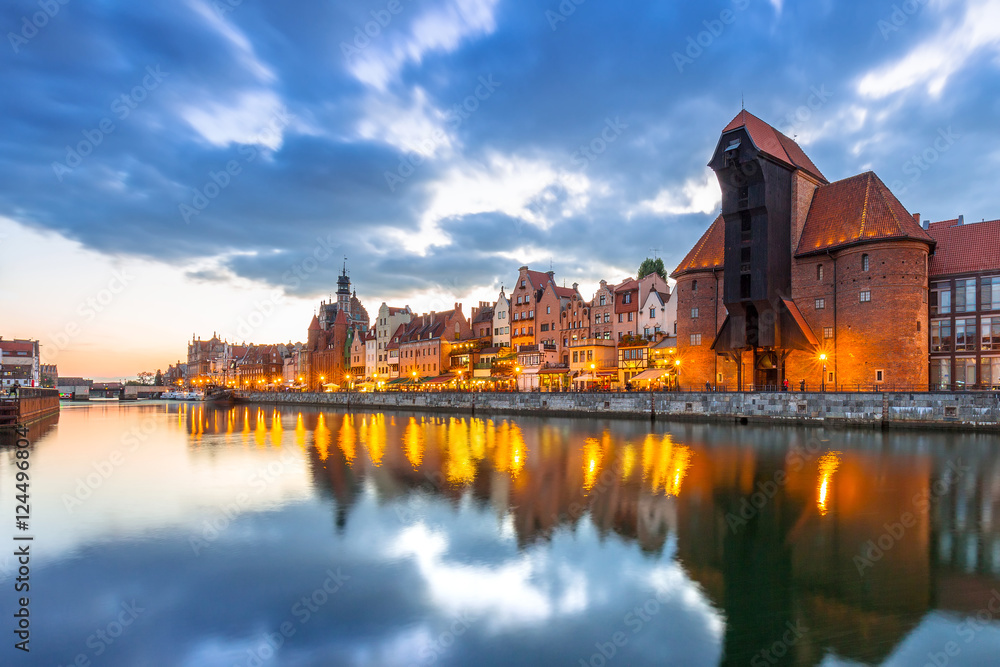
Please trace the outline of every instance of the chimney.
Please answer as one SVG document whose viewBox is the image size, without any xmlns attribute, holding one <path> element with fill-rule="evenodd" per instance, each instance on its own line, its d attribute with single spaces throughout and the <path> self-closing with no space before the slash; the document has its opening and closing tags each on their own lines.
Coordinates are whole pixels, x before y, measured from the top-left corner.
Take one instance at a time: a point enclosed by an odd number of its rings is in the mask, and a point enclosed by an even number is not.
<svg viewBox="0 0 1000 667">
<path fill-rule="evenodd" d="M 964 215 L 959 215 L 958 218 L 957 225 L 955 226 L 961 226 L 965 224 L 964 219 Z"/>
<path fill-rule="evenodd" d="M 554 270 L 549 270 L 547 273 L 547 274 L 550 279 L 554 279 Z"/>
<path fill-rule="evenodd" d="M 574 291 L 578 291 L 578 283 L 574 282 L 572 286 L 572 288 Z"/>
<path fill-rule="evenodd" d="M 913 216 L 914 221 L 918 224 L 921 224 L 921 214 L 919 213 L 914 213 Z"/>
</svg>

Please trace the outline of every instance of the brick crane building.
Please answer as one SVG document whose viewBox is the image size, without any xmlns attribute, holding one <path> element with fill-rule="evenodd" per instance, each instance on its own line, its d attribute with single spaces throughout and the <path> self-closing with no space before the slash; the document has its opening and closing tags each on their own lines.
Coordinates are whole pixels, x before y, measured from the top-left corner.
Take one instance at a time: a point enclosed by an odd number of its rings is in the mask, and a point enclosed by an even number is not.
<svg viewBox="0 0 1000 667">
<path fill-rule="evenodd" d="M 885 384 L 927 387 L 928 261 L 936 242 L 875 174 L 869 171 L 831 184 L 795 142 L 745 110 L 725 127 L 709 165 L 715 171 L 722 191 L 722 212 L 672 274 L 677 281 L 679 354 L 682 361 L 680 384 L 699 387 L 707 383 L 727 388 L 778 387 L 784 382 L 864 387 Z"/>
</svg>

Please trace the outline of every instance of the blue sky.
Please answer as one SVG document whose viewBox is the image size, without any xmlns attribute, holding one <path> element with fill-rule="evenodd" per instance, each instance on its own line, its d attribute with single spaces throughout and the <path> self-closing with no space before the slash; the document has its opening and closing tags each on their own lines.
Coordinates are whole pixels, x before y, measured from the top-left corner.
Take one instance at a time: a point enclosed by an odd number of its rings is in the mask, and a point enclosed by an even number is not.
<svg viewBox="0 0 1000 667">
<path fill-rule="evenodd" d="M 599 280 L 621 281 L 655 248 L 672 269 L 719 210 L 718 186 L 706 165 L 723 126 L 745 107 L 801 143 L 830 181 L 873 169 L 911 211 L 932 219 L 1000 217 L 994 175 L 1000 155 L 1000 6 L 987 0 L 883 2 L 732 0 L 705 3 L 496 0 L 394 0 L 271 3 L 233 0 L 130 3 L 126 2 L 8 2 L 1 48 L 0 243 L 9 259 L 0 268 L 0 335 L 40 338 L 64 373 L 127 375 L 176 361 L 192 331 L 260 342 L 302 339 L 317 300 L 332 292 L 345 254 L 357 292 L 372 312 L 382 300 L 431 310 L 492 299 L 523 263 L 555 272 L 590 295 Z M 32 274 L 33 290 L 14 288 Z"/>
</svg>

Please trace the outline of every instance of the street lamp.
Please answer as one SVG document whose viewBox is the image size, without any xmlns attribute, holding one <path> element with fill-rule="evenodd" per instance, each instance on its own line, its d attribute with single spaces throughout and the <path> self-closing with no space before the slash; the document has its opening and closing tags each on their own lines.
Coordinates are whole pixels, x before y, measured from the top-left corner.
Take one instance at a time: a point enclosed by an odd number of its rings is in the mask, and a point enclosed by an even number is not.
<svg viewBox="0 0 1000 667">
<path fill-rule="evenodd" d="M 825 393 L 825 387 L 827 368 L 826 361 L 828 356 L 824 353 L 819 354 L 819 360 L 824 363 L 822 367 L 823 371 L 823 374 L 821 378 L 821 390 Z"/>
<path fill-rule="evenodd" d="M 675 373 L 675 380 L 677 387 L 677 391 L 680 391 L 679 373 L 680 373 L 681 359 L 674 359 Z"/>
</svg>

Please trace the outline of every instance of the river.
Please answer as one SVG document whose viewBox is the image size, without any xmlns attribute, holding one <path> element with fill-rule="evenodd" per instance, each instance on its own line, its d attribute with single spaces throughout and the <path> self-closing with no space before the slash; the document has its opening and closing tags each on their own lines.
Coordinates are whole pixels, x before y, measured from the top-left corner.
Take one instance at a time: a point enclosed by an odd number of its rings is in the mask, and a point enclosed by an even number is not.
<svg viewBox="0 0 1000 667">
<path fill-rule="evenodd" d="M 0 552 L 2 664 L 243 666 L 278 665 L 545 665 L 707 665 L 1000 665 L 1000 437 L 978 434 L 733 426 L 591 419 L 495 418 L 397 412 L 350 412 L 250 406 L 222 409 L 191 403 L 97 401 L 64 405 L 60 416 L 31 430 L 31 653 L 14 650 L 17 562 L 9 547 Z M 14 534 L 16 448 L 0 445 L 0 521 Z"/>
</svg>

